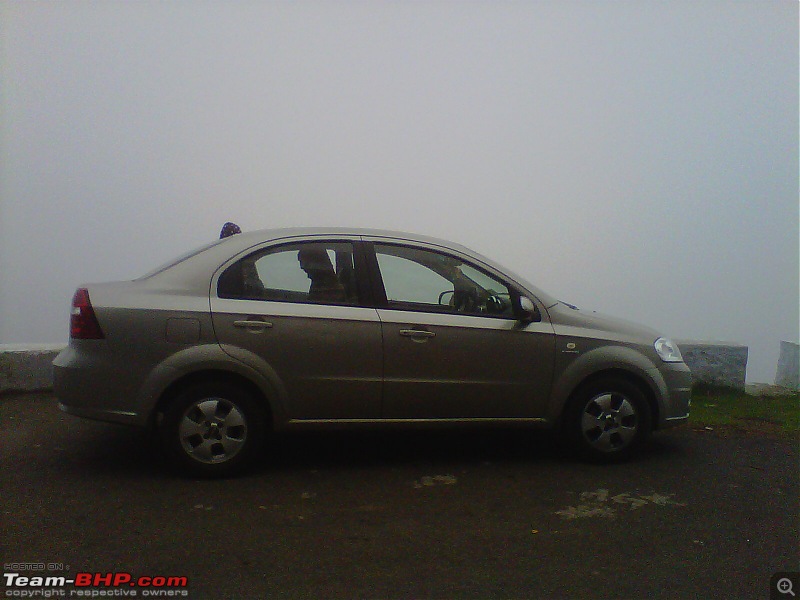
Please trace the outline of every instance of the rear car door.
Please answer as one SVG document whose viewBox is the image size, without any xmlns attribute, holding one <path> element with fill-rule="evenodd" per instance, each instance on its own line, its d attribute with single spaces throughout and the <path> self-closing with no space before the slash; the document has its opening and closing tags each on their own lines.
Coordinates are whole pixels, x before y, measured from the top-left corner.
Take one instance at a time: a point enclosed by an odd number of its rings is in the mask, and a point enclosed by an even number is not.
<svg viewBox="0 0 800 600">
<path fill-rule="evenodd" d="M 501 277 L 462 257 L 439 250 L 405 244 L 375 242 L 372 266 L 377 272 L 379 304 L 378 312 L 382 323 L 384 343 L 384 384 L 383 417 L 387 419 L 534 419 L 543 418 L 552 380 L 554 349 L 554 331 L 547 320 L 522 324 L 515 315 L 514 302 L 518 300 L 518 291 Z"/>
<path fill-rule="evenodd" d="M 228 264 L 212 286 L 211 305 L 213 322 L 218 341 L 227 352 L 257 368 L 281 390 L 287 415 L 290 420 L 374 419 L 380 417 L 382 355 L 381 328 L 376 309 L 364 306 L 364 267 L 358 239 L 334 239 L 295 240 L 270 245 L 251 252 Z"/>
</svg>

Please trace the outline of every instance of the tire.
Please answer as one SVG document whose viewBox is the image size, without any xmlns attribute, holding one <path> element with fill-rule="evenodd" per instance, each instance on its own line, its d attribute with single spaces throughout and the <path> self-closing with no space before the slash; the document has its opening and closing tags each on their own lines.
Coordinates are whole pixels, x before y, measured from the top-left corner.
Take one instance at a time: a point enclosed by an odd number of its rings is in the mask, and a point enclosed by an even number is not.
<svg viewBox="0 0 800 600">
<path fill-rule="evenodd" d="M 250 393 L 235 385 L 222 382 L 205 382 L 195 384 L 183 390 L 166 408 L 159 432 L 164 449 L 173 466 L 185 474 L 204 477 L 225 477 L 240 471 L 262 446 L 265 434 L 264 410 Z"/>
<path fill-rule="evenodd" d="M 585 458 L 594 462 L 614 462 L 628 458 L 636 448 L 652 431 L 652 418 L 649 403 L 640 388 L 627 380 L 616 377 L 606 377 L 589 383 L 578 390 L 570 402 L 565 423 L 567 429 L 566 434 L 577 451 Z"/>
</svg>

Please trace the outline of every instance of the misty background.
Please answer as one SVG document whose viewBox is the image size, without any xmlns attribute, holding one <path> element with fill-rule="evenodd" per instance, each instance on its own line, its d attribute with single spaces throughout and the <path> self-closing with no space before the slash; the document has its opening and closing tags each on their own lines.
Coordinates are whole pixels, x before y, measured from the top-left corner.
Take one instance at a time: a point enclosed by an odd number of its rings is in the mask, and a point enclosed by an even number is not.
<svg viewBox="0 0 800 600">
<path fill-rule="evenodd" d="M 748 381 L 773 382 L 781 340 L 798 342 L 798 2 L 787 1 L 275 2 L 3 2 L 0 10 L 0 343 L 66 342 L 71 295 L 82 282 L 135 278 L 170 258 L 216 238 L 224 221 L 233 220 L 246 230 L 290 226 L 362 226 L 411 231 L 455 240 L 494 258 L 556 296 L 584 308 L 645 323 L 673 337 L 737 342 L 749 346 Z"/>
</svg>

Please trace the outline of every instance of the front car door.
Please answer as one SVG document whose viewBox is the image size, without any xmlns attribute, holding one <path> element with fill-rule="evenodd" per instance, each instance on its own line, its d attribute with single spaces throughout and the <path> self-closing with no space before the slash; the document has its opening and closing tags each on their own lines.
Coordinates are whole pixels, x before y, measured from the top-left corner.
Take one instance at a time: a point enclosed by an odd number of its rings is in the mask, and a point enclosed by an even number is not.
<svg viewBox="0 0 800 600">
<path fill-rule="evenodd" d="M 375 309 L 365 306 L 364 266 L 358 238 L 319 240 L 297 240 L 269 245 L 240 257 L 224 269 L 211 293 L 213 324 L 219 343 L 227 352 L 258 369 L 283 392 L 284 409 L 290 421 L 373 419 L 380 417 L 382 353 L 380 323 Z"/>
<path fill-rule="evenodd" d="M 543 419 L 546 415 L 546 404 L 552 381 L 555 337 L 553 329 L 539 306 L 539 321 L 523 323 L 516 317 L 515 304 L 519 302 L 519 290 L 493 270 L 456 254 L 409 243 L 397 244 L 374 240 L 374 254 L 370 255 L 380 305 L 378 309 L 383 331 L 384 379 L 383 419 Z"/>
</svg>

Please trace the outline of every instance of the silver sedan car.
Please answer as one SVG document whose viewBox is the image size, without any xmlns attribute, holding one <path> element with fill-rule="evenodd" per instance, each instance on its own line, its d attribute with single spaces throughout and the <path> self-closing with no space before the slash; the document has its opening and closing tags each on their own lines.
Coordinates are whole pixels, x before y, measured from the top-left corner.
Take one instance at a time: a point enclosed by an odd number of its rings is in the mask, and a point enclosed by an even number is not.
<svg viewBox="0 0 800 600">
<path fill-rule="evenodd" d="M 519 424 L 558 429 L 586 458 L 615 461 L 630 454 L 651 431 L 685 423 L 689 413 L 691 377 L 676 345 L 651 329 L 585 312 L 557 300 L 487 258 L 456 244 L 426 237 L 385 231 L 293 229 L 237 234 L 194 251 L 134 281 L 91 284 L 78 288 L 72 303 L 70 345 L 55 359 L 55 389 L 63 411 L 83 417 L 152 428 L 158 432 L 168 458 L 185 472 L 208 476 L 228 475 L 251 460 L 268 434 L 276 430 L 349 426 Z"/>
</svg>

